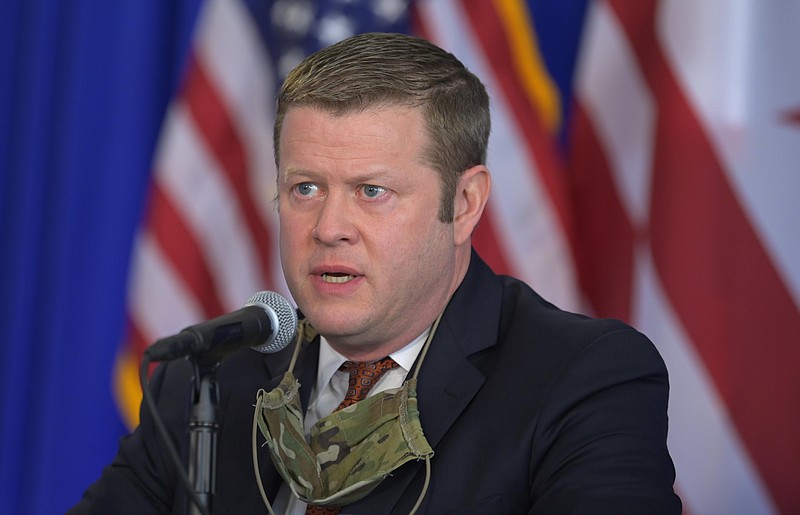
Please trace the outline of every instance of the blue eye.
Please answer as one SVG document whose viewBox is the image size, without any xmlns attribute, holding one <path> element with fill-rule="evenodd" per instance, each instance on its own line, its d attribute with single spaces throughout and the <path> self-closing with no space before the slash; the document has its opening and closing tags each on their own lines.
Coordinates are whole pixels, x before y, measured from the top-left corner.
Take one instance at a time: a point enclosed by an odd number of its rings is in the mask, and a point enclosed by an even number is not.
<svg viewBox="0 0 800 515">
<path fill-rule="evenodd" d="M 295 189 L 298 195 L 306 197 L 314 195 L 319 189 L 318 185 L 311 183 L 303 183 L 296 185 Z"/>
<path fill-rule="evenodd" d="M 363 196 L 370 199 L 374 199 L 379 197 L 386 193 L 386 189 L 382 187 L 373 185 L 365 185 L 361 187 Z"/>
</svg>

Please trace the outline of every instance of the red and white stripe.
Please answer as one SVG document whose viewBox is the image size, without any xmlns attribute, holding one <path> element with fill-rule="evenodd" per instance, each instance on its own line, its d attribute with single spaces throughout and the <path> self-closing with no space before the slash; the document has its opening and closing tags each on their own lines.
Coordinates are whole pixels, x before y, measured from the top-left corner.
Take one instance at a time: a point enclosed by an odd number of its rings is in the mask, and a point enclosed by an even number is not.
<svg viewBox="0 0 800 515">
<path fill-rule="evenodd" d="M 558 198 L 550 193 L 546 183 L 546 176 L 557 172 L 553 167 L 549 137 L 543 140 L 544 131 L 515 109 L 523 103 L 517 98 L 517 105 L 512 105 L 505 93 L 507 86 L 497 74 L 498 63 L 489 58 L 485 50 L 498 42 L 490 36 L 476 37 L 482 24 L 490 23 L 490 18 L 455 1 L 432 0 L 418 4 L 419 16 L 426 36 L 455 55 L 484 82 L 490 95 L 492 111 L 492 131 L 489 144 L 488 164 L 492 174 L 492 194 L 481 224 L 484 231 L 491 231 L 491 235 L 478 235 L 485 240 L 476 243 L 482 254 L 496 255 L 495 261 L 503 263 L 503 271 L 524 279 L 551 301 L 568 309 L 579 309 L 580 301 L 568 238 L 565 227 L 568 223 L 559 211 Z M 497 248 L 480 245 L 483 241 L 497 244 Z M 481 7 L 480 2 L 474 2 L 473 7 Z M 537 139 L 536 146 L 530 142 Z"/>
<path fill-rule="evenodd" d="M 136 244 L 132 268 L 129 304 L 130 325 L 139 350 L 160 337 L 173 333 L 190 324 L 237 308 L 255 292 L 266 288 L 286 294 L 277 253 L 277 221 L 274 207 L 275 179 L 272 145 L 273 96 L 275 91 L 267 54 L 250 15 L 238 1 L 212 0 L 203 4 L 182 89 L 168 110 L 157 150 L 146 221 Z"/>
</svg>

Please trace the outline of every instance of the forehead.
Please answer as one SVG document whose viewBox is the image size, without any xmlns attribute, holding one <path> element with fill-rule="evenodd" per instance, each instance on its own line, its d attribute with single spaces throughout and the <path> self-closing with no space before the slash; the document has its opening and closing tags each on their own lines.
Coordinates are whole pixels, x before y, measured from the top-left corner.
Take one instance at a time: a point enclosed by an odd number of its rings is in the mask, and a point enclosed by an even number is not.
<svg viewBox="0 0 800 515">
<path fill-rule="evenodd" d="M 286 111 L 281 129 L 281 137 L 285 134 L 287 126 L 298 120 L 323 124 L 329 123 L 354 125 L 367 124 L 373 125 L 378 129 L 382 127 L 390 128 L 395 127 L 399 129 L 407 128 L 424 129 L 424 115 L 421 107 L 391 104 L 379 104 L 370 107 L 340 110 L 318 106 L 293 106 Z"/>
<path fill-rule="evenodd" d="M 280 147 L 281 167 L 298 165 L 287 161 L 327 158 L 335 160 L 356 159 L 413 159 L 419 162 L 428 139 L 421 108 L 402 106 L 382 106 L 359 111 L 351 111 L 340 114 L 317 108 L 305 107 L 294 107 L 287 111 L 281 129 Z"/>
</svg>

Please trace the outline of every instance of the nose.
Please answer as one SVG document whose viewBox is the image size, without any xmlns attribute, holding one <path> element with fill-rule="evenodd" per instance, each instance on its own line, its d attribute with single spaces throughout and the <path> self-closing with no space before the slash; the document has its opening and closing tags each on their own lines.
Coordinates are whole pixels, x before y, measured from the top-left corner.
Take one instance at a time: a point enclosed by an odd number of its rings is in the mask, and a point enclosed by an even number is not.
<svg viewBox="0 0 800 515">
<path fill-rule="evenodd" d="M 346 194 L 329 192 L 325 199 L 320 201 L 316 223 L 312 231 L 312 236 L 316 241 L 325 245 L 336 245 L 342 243 L 355 243 L 358 238 L 358 232 L 354 223 L 354 212 Z"/>
</svg>

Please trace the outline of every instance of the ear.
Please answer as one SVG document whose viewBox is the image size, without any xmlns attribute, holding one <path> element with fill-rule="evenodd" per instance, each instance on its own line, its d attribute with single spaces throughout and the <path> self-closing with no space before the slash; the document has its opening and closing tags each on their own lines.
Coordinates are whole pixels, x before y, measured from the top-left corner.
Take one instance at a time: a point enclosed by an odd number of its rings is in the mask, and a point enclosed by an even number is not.
<svg viewBox="0 0 800 515">
<path fill-rule="evenodd" d="M 464 171 L 459 181 L 456 192 L 454 208 L 454 244 L 459 246 L 470 242 L 471 234 L 478 223 L 490 194 L 491 184 L 491 177 L 488 169 L 483 165 L 477 165 Z"/>
</svg>

